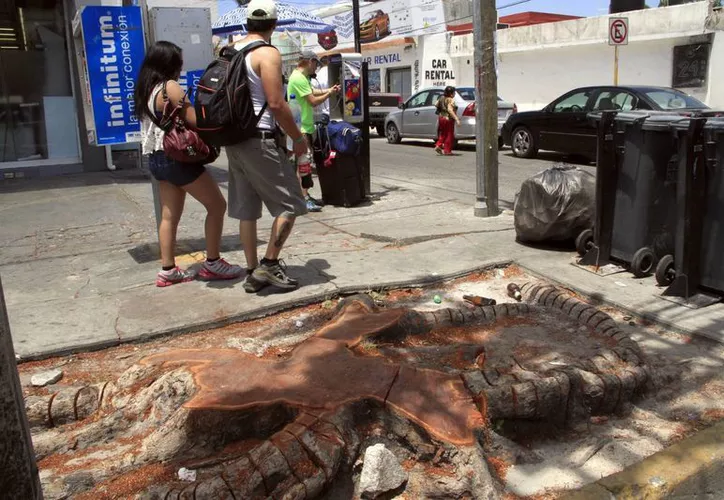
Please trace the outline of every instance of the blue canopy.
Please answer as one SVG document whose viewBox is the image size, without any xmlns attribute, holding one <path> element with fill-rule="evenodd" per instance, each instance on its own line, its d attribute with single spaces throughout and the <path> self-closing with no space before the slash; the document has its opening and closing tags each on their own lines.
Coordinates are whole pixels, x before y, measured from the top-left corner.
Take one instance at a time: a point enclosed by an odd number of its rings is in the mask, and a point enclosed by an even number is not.
<svg viewBox="0 0 724 500">
<path fill-rule="evenodd" d="M 334 26 L 327 24 L 320 18 L 288 4 L 279 3 L 277 6 L 278 17 L 277 30 L 281 31 L 285 30 L 292 31 L 312 33 L 325 33 L 333 30 Z M 243 6 L 232 10 L 223 15 L 213 24 L 212 29 L 213 34 L 218 35 L 225 35 L 246 32 L 247 11 L 247 7 Z"/>
</svg>

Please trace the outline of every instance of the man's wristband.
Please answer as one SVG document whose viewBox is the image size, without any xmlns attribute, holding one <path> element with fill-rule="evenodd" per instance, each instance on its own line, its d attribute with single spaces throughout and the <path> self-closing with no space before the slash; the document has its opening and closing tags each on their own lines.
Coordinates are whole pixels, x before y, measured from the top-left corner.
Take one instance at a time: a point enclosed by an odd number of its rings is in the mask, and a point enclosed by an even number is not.
<svg viewBox="0 0 724 500">
<path fill-rule="evenodd" d="M 305 139 L 304 135 L 302 135 L 298 138 L 293 140 L 294 143 L 297 144 L 303 142 Z"/>
</svg>

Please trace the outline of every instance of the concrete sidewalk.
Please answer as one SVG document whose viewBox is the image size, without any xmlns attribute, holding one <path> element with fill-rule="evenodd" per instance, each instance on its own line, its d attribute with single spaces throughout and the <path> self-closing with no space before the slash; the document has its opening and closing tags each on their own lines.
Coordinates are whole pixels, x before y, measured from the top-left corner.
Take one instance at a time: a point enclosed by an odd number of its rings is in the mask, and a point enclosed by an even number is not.
<svg viewBox="0 0 724 500">
<path fill-rule="evenodd" d="M 299 219 L 283 255 L 293 276 L 299 277 L 302 287 L 293 293 L 246 295 L 239 282 L 213 283 L 195 282 L 159 290 L 153 283 L 158 266 L 155 224 L 150 184 L 140 172 L 122 171 L 74 176 L 0 182 L 0 212 L 2 216 L 0 268 L 16 351 L 24 359 L 112 345 L 158 335 L 190 331 L 273 313 L 279 310 L 356 291 L 430 283 L 486 267 L 515 261 L 532 271 L 588 295 L 668 324 L 676 329 L 724 341 L 724 305 L 695 311 L 661 300 L 653 279 L 637 280 L 627 273 L 602 278 L 572 266 L 574 253 L 542 250 L 516 244 L 511 213 L 490 219 L 474 219 L 470 205 L 390 185 L 373 183 L 371 202 L 352 209 L 328 207 L 322 212 Z M 203 260 L 203 207 L 189 198 L 179 232 L 179 265 L 192 265 Z M 224 257 L 243 264 L 236 222 L 229 218 L 224 234 Z M 227 174 L 222 161 L 211 169 L 225 193 Z M 260 221 L 260 238 L 267 237 L 272 220 L 267 216 Z"/>
</svg>

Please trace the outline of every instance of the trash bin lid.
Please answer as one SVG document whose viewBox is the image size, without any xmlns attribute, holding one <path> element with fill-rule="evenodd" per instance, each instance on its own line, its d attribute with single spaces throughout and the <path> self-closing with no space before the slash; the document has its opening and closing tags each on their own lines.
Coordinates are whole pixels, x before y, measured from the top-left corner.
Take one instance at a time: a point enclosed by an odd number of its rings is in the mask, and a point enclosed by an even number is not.
<svg viewBox="0 0 724 500">
<path fill-rule="evenodd" d="M 677 125 L 682 122 L 686 122 L 686 128 L 688 128 L 688 118 L 681 115 L 668 112 L 637 110 L 631 111 L 619 112 L 614 120 L 627 124 L 641 122 L 643 130 L 656 131 L 670 131 L 673 124 L 676 123 Z"/>
</svg>

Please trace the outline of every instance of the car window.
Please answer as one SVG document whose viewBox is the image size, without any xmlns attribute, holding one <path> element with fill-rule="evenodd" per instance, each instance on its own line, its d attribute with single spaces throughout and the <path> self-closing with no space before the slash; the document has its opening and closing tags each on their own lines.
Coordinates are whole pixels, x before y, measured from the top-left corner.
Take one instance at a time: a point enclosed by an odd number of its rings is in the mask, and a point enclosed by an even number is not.
<svg viewBox="0 0 724 500">
<path fill-rule="evenodd" d="M 426 104 L 428 106 L 432 106 L 436 105 L 438 100 L 444 93 L 444 92 L 439 90 L 435 90 L 430 92 L 429 93 L 429 97 Z"/>
<path fill-rule="evenodd" d="M 415 108 L 422 107 L 427 105 L 427 100 L 430 93 L 426 91 L 418 94 L 412 97 L 408 102 L 406 108 Z"/>
<path fill-rule="evenodd" d="M 597 111 L 615 110 L 628 111 L 635 109 L 639 109 L 639 99 L 629 92 L 620 90 L 602 91 L 597 99 L 593 109 Z"/>
<path fill-rule="evenodd" d="M 663 89 L 656 89 L 649 91 L 644 91 L 644 94 L 649 98 L 662 110 L 673 110 L 686 108 L 695 109 L 708 109 L 707 106 L 696 99 L 680 91 Z"/>
<path fill-rule="evenodd" d="M 590 89 L 572 94 L 555 103 L 553 107 L 553 112 L 558 113 L 567 113 L 584 111 L 591 93 Z"/>
<path fill-rule="evenodd" d="M 475 89 L 473 88 L 461 88 L 463 89 L 458 88 L 457 91 L 458 93 L 464 100 L 469 101 L 474 101 L 475 99 Z"/>
</svg>

